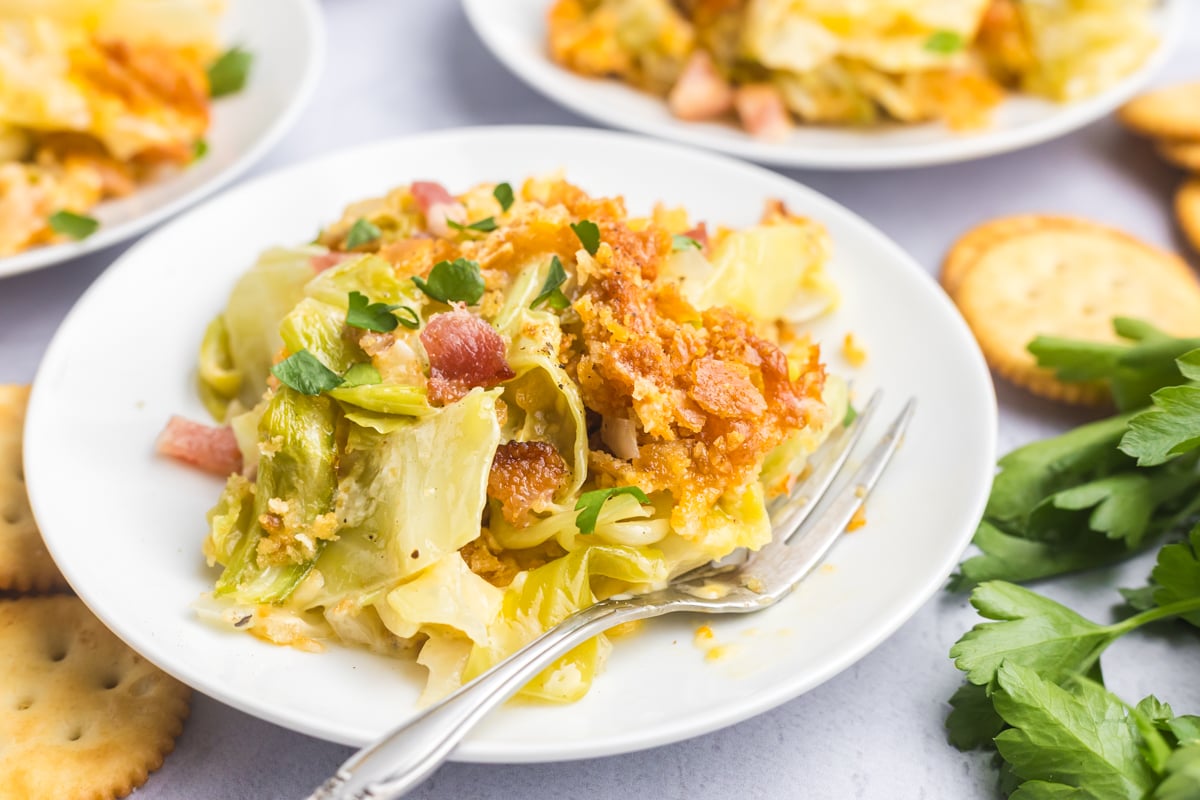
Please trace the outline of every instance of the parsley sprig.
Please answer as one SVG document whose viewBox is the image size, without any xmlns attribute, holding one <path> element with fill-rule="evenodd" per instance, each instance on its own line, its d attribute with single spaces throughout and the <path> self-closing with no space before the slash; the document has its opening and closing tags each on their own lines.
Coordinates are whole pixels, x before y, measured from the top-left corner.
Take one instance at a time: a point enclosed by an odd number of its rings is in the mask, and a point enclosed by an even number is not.
<svg viewBox="0 0 1200 800">
<path fill-rule="evenodd" d="M 486 288 L 478 262 L 458 257 L 454 262 L 442 261 L 433 266 L 428 278 L 412 277 L 414 284 L 428 296 L 443 303 L 464 302 L 470 305 L 477 304 L 482 297 Z"/>
<path fill-rule="evenodd" d="M 380 373 L 372 364 L 364 362 L 352 365 L 342 376 L 326 366 L 315 356 L 307 350 L 299 350 L 274 366 L 271 371 L 274 376 L 287 386 L 303 394 L 313 396 L 338 388 L 379 384 L 382 380 Z"/>
<path fill-rule="evenodd" d="M 49 226 L 54 232 L 68 237 L 75 240 L 83 240 L 94 234 L 100 227 L 99 221 L 92 217 L 65 210 L 61 210 L 52 214 L 47 221 Z"/>
<path fill-rule="evenodd" d="M 570 306 L 570 301 L 562 291 L 560 287 L 565 283 L 567 276 L 560 260 L 556 254 L 552 259 L 547 277 L 538 295 L 530 305 L 530 309 L 537 309 L 540 305 L 545 304 L 556 310 L 564 310 Z"/>
<path fill-rule="evenodd" d="M 484 233 L 496 230 L 498 226 L 494 218 L 489 216 L 475 222 L 467 224 L 463 224 L 447 219 L 447 225 L 453 229 L 461 232 L 474 233 Z"/>
<path fill-rule="evenodd" d="M 357 291 L 350 291 L 348 297 L 347 324 L 353 327 L 376 332 L 389 332 L 394 330 L 400 325 L 414 330 L 420 326 L 420 320 L 416 312 L 411 308 L 402 304 L 371 303 L 367 296 Z"/>
<path fill-rule="evenodd" d="M 594 256 L 598 250 L 600 242 L 600 234 L 598 226 L 593 222 L 585 219 L 573 224 L 570 226 L 584 248 L 589 254 Z"/>
<path fill-rule="evenodd" d="M 623 486 L 590 491 L 582 494 L 576 503 L 575 510 L 580 512 L 576 517 L 576 526 L 581 534 L 590 534 L 594 533 L 598 520 L 599 514 L 605 502 L 613 497 L 621 495 L 631 495 L 643 505 L 648 505 L 650 500 L 643 490 L 634 486 Z"/>
<path fill-rule="evenodd" d="M 248 51 L 240 47 L 233 47 L 222 54 L 208 67 L 207 74 L 211 98 L 217 98 L 241 91 L 246 84 L 253 61 L 253 55 Z"/>
<path fill-rule="evenodd" d="M 970 601 L 986 620 L 959 639 L 950 653 L 967 680 L 950 701 L 949 740 L 960 749 L 993 748 L 1002 763 L 1001 780 L 1011 798 L 1107 797 L 1165 800 L 1200 797 L 1200 717 L 1178 716 L 1152 695 L 1132 707 L 1105 687 L 1099 659 L 1112 642 L 1144 626 L 1176 619 L 1200 628 L 1200 523 L 1181 541 L 1161 545 L 1147 587 L 1120 591 L 1136 614 L 1108 625 L 1094 622 L 1054 601 L 1012 583 L 1115 562 L 1196 521 L 1200 505 L 1200 340 L 1172 338 L 1142 321 L 1118 319 L 1114 326 L 1128 344 L 1100 344 L 1042 337 L 1029 345 L 1041 365 L 1055 369 L 1062 380 L 1103 382 L 1123 413 L 1005 455 L 974 542 L 983 553 L 963 563 L 950 588 L 975 587 Z"/>
</svg>

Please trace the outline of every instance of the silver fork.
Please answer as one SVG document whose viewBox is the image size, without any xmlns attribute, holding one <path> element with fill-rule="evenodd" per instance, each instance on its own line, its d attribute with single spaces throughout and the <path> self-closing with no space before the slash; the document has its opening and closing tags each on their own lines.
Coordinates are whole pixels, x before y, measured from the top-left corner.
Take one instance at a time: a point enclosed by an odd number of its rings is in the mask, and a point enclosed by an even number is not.
<svg viewBox="0 0 1200 800">
<path fill-rule="evenodd" d="M 850 479 L 843 482 L 831 497 L 825 497 L 878 405 L 881 393 L 877 392 L 854 421 L 837 432 L 822 448 L 820 463 L 804 483 L 771 509 L 773 541 L 738 564 L 709 565 L 681 576 L 663 589 L 640 595 L 613 597 L 573 614 L 482 675 L 351 757 L 306 800 L 396 800 L 412 790 L 437 769 L 474 725 L 564 653 L 615 625 L 681 611 L 719 614 L 752 612 L 771 606 L 789 594 L 808 573 L 819 564 L 862 505 L 894 454 L 916 406 L 911 398 Z"/>
</svg>

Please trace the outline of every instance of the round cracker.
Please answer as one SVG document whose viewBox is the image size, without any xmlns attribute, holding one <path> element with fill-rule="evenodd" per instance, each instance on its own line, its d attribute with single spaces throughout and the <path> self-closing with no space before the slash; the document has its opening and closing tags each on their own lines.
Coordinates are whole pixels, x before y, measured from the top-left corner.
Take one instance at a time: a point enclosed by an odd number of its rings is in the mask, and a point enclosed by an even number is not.
<svg viewBox="0 0 1200 800">
<path fill-rule="evenodd" d="M 1200 173 L 1200 140 L 1195 141 L 1179 140 L 1164 140 L 1156 143 L 1156 150 L 1163 159 L 1176 166 L 1193 172 Z"/>
<path fill-rule="evenodd" d="M 1176 214 L 1181 228 L 1195 250 L 1200 251 L 1200 177 L 1193 177 L 1182 185 L 1176 194 L 1175 203 Z"/>
<path fill-rule="evenodd" d="M 0 385 L 0 590 L 24 592 L 64 589 L 68 586 L 47 551 L 35 523 L 26 492 L 22 463 L 22 439 L 25 413 L 30 387 L 17 385 Z"/>
<path fill-rule="evenodd" d="M 1147 319 L 1170 334 L 1189 335 L 1200 333 L 1200 286 L 1183 260 L 1115 230 L 1077 220 L 1057 223 L 1045 217 L 1043 225 L 997 241 L 979 252 L 978 258 L 964 269 L 954 297 L 989 363 L 999 374 L 1039 395 L 1074 403 L 1091 404 L 1102 402 L 1108 394 L 1102 383 L 1060 383 L 1050 370 L 1037 367 L 1035 358 L 1025 348 L 1036 336 L 1045 335 L 1104 342 L 1119 341 L 1112 329 L 1112 318 L 1119 316 Z"/>
<path fill-rule="evenodd" d="M 970 230 L 959 238 L 946 256 L 942 266 L 940 281 L 946 292 L 953 298 L 964 274 L 978 260 L 981 255 L 997 243 L 1010 237 L 1050 226 L 1088 228 L 1093 223 L 1069 217 L 1028 214 L 1000 218 L 986 222 Z"/>
<path fill-rule="evenodd" d="M 1136 97 L 1121 108 L 1118 113 L 1119 118 L 1125 126 L 1137 133 L 1155 138 L 1200 140 L 1200 82 L 1188 82 L 1152 90 Z"/>
<path fill-rule="evenodd" d="M 0 723 L 0 800 L 109 800 L 124 796 L 143 783 L 173 748 L 188 712 L 190 690 L 128 649 L 73 596 L 59 595 L 0 601 Z"/>
</svg>

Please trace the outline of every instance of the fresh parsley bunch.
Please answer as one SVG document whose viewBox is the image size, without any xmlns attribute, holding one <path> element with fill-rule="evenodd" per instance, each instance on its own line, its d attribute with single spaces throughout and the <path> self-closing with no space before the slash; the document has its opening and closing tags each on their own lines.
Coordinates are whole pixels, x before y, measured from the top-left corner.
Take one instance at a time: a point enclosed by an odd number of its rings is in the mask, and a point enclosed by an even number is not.
<svg viewBox="0 0 1200 800">
<path fill-rule="evenodd" d="M 975 541 L 983 554 L 963 562 L 950 588 L 975 587 L 970 602 L 988 622 L 979 624 L 955 643 L 950 655 L 968 680 L 953 696 L 947 726 L 951 743 L 961 749 L 994 748 L 1001 764 L 1001 787 L 1012 800 L 1094 799 L 1171 800 L 1200 797 L 1200 716 L 1179 716 L 1151 695 L 1132 707 L 1104 687 L 1099 657 L 1114 640 L 1142 626 L 1173 618 L 1200 627 L 1200 525 L 1195 526 L 1185 541 L 1162 546 L 1148 587 L 1122 593 L 1138 613 L 1110 626 L 1095 623 L 1056 602 L 1009 582 L 1041 578 L 1124 559 L 1162 534 L 1183 528 L 1200 508 L 1200 340 L 1173 338 L 1140 321 L 1117 319 L 1114 328 L 1129 344 L 1111 345 L 1039 337 L 1029 346 L 1041 365 L 1056 369 L 1061 380 L 1107 381 L 1121 414 L 1015 451 L 1004 458 Z"/>
<path fill-rule="evenodd" d="M 1200 452 L 1194 452 L 1200 440 L 1200 339 L 1173 338 L 1144 322 L 1118 318 L 1113 327 L 1129 344 L 1099 343 L 1040 337 L 1029 345 L 1040 365 L 1054 369 L 1063 381 L 1105 381 L 1121 414 L 1018 449 L 1002 458 L 985 513 L 973 541 L 982 553 L 964 562 L 950 583 L 953 590 L 966 590 L 984 581 L 998 579 L 1022 582 L 1117 562 L 1146 547 L 1163 534 L 1180 531 L 1200 509 Z"/>
</svg>

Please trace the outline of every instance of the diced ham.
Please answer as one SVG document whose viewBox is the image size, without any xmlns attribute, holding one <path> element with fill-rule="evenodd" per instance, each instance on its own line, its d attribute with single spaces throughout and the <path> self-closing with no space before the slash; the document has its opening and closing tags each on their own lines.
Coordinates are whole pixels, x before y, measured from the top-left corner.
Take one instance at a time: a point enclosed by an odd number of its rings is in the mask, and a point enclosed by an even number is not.
<svg viewBox="0 0 1200 800">
<path fill-rule="evenodd" d="M 523 527 L 530 523 L 530 512 L 541 510 L 552 501 L 555 493 L 567 478 L 569 473 L 566 463 L 553 445 L 542 441 L 511 441 L 501 445 L 496 451 L 489 475 L 487 494 L 501 503 L 501 513 L 510 524 Z"/>
<path fill-rule="evenodd" d="M 791 131 L 792 127 L 791 121 L 782 97 L 776 88 L 768 84 L 753 84 L 740 87 L 735 92 L 734 103 L 743 128 L 753 136 L 767 140 L 779 140 L 786 137 Z"/>
<path fill-rule="evenodd" d="M 668 105 L 673 115 L 686 120 L 703 120 L 715 118 L 731 110 L 734 103 L 734 92 L 731 86 L 719 73 L 709 53 L 698 49 L 689 59 L 680 76 L 668 95 Z"/>
<path fill-rule="evenodd" d="M 430 401 L 436 405 L 444 405 L 459 400 L 475 387 L 489 388 L 515 376 L 506 359 L 506 346 L 502 337 L 487 323 L 464 309 L 460 309 L 432 316 L 419 334 L 430 363 L 431 373 L 428 388 Z"/>
<path fill-rule="evenodd" d="M 467 222 L 467 213 L 465 207 L 452 196 L 445 187 L 435 182 L 417 181 L 410 185 L 410 191 L 425 217 L 428 230 L 437 236 L 448 237 L 455 235 L 455 231 L 446 223 L 449 220 L 461 225 Z"/>
<path fill-rule="evenodd" d="M 216 475 L 225 476 L 242 470 L 242 455 L 231 427 L 227 426 L 216 427 L 194 422 L 178 416 L 172 416 L 158 438 L 156 446 L 159 453 Z"/>
<path fill-rule="evenodd" d="M 332 251 L 327 253 L 311 256 L 310 263 L 315 273 L 319 273 L 336 266 L 345 260 L 354 256 L 356 254 Z"/>
</svg>

